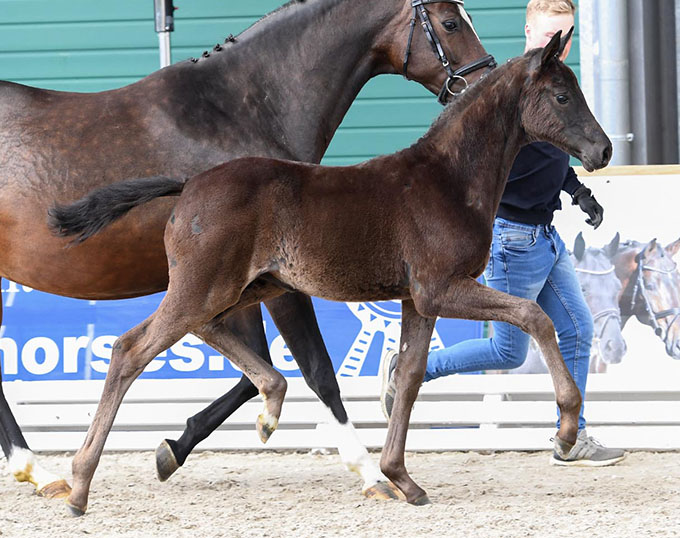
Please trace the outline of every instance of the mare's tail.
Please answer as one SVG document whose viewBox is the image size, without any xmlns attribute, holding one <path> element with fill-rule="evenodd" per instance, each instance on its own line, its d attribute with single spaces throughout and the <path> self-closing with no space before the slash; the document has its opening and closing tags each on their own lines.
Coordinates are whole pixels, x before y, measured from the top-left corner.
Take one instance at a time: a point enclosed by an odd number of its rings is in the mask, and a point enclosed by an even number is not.
<svg viewBox="0 0 680 538">
<path fill-rule="evenodd" d="M 163 177 L 153 177 L 127 180 L 97 189 L 91 192 L 83 198 L 69 205 L 55 205 L 48 210 L 48 225 L 52 232 L 60 236 L 78 236 L 71 242 L 79 244 L 124 215 L 133 208 L 162 196 L 179 196 L 186 185 L 186 180 Z"/>
</svg>

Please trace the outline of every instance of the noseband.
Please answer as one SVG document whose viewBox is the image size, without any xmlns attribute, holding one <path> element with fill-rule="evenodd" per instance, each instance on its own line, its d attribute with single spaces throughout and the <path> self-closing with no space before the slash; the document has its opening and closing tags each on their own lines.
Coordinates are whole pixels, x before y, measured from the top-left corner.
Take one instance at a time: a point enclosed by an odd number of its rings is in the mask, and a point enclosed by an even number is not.
<svg viewBox="0 0 680 538">
<path fill-rule="evenodd" d="M 631 299 L 630 309 L 634 314 L 638 293 L 642 297 L 643 303 L 643 307 L 657 336 L 662 337 L 667 349 L 669 348 L 668 337 L 672 326 L 680 317 L 680 308 L 676 307 L 664 310 L 658 312 L 654 312 L 651 302 L 645 289 L 643 271 L 648 271 L 660 273 L 666 275 L 671 275 L 677 268 L 676 264 L 672 269 L 660 269 L 644 264 L 644 257 L 641 252 L 637 260 L 638 264 Z M 663 328 L 659 325 L 658 320 L 672 316 L 673 317 L 666 327 L 665 336 Z"/>
<path fill-rule="evenodd" d="M 454 71 L 451 66 L 440 40 L 433 26 L 425 5 L 436 3 L 452 3 L 461 6 L 465 5 L 463 0 L 412 0 L 411 5 L 413 9 L 413 14 L 410 25 L 410 30 L 403 65 L 403 76 L 408 79 L 408 64 L 411 52 L 412 41 L 417 18 L 419 18 L 423 29 L 433 51 L 444 68 L 448 76 L 438 95 L 438 100 L 442 105 L 446 105 L 449 95 L 454 96 L 465 91 L 468 85 L 465 75 L 485 67 L 490 70 L 496 67 L 496 62 L 493 56 L 489 55 L 461 67 Z M 454 92 L 450 87 L 456 80 L 461 80 L 466 85 L 460 92 Z"/>
</svg>

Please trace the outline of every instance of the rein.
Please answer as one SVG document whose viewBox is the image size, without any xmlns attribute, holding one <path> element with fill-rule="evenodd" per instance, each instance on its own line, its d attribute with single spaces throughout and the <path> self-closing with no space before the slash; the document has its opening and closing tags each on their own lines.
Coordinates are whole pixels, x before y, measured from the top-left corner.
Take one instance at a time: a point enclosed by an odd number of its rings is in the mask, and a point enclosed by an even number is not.
<svg viewBox="0 0 680 538">
<path fill-rule="evenodd" d="M 446 105 L 449 95 L 454 96 L 465 91 L 469 86 L 465 76 L 479 69 L 487 67 L 489 71 L 498 66 L 492 55 L 487 55 L 454 71 L 451 66 L 440 40 L 433 26 L 425 5 L 437 3 L 450 3 L 459 5 L 462 9 L 465 0 L 411 0 L 413 12 L 403 65 L 403 76 L 408 79 L 408 65 L 416 22 L 419 17 L 421 25 L 433 51 L 442 65 L 448 76 L 438 95 L 438 100 L 442 105 Z M 457 80 L 461 80 L 466 86 L 459 92 L 454 92 L 451 88 L 451 84 Z"/>
</svg>

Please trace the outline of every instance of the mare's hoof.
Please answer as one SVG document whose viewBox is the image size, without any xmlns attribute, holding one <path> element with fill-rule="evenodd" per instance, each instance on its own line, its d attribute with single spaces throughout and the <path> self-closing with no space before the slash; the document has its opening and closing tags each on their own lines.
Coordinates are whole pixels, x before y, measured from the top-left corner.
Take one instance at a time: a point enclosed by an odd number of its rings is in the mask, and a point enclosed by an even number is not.
<svg viewBox="0 0 680 538">
<path fill-rule="evenodd" d="M 263 414 L 259 415 L 257 420 L 256 427 L 258 434 L 262 443 L 266 443 L 269 439 L 278 426 L 278 420 L 274 417 L 268 415 L 268 420 Z"/>
<path fill-rule="evenodd" d="M 64 498 L 69 496 L 71 492 L 71 488 L 67 481 L 63 479 L 56 481 L 48 484 L 41 489 L 37 491 L 37 494 L 46 498 L 51 499 L 59 499 Z"/>
<path fill-rule="evenodd" d="M 155 451 L 156 459 L 156 465 L 157 477 L 159 481 L 163 482 L 167 480 L 180 466 L 177 461 L 174 453 L 167 439 L 162 441 Z"/>
<path fill-rule="evenodd" d="M 366 498 L 380 500 L 405 500 L 405 498 L 399 489 L 395 485 L 388 481 L 389 482 L 379 482 L 363 491 L 363 493 Z"/>
<path fill-rule="evenodd" d="M 427 505 L 432 503 L 426 493 L 423 495 L 410 502 L 410 504 L 417 506 L 422 506 Z"/>
<path fill-rule="evenodd" d="M 71 504 L 67 498 L 66 503 L 69 509 L 71 515 L 75 517 L 80 517 L 84 515 L 86 511 L 87 507 L 85 506 L 84 508 L 80 508 L 72 504 Z"/>
</svg>

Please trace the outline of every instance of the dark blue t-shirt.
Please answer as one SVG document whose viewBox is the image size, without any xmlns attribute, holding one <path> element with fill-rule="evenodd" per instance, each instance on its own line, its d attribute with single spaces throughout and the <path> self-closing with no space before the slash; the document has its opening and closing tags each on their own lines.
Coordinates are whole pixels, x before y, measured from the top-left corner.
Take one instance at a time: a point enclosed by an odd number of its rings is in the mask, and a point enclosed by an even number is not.
<svg viewBox="0 0 680 538">
<path fill-rule="evenodd" d="M 572 167 L 569 166 L 569 155 L 548 142 L 536 142 L 522 147 L 511 169 L 498 211 L 497 216 L 507 219 L 528 224 L 551 224 L 554 211 L 561 209 L 560 194 L 562 189 L 571 195 L 581 185 Z"/>
</svg>

